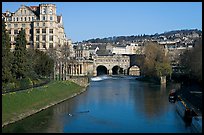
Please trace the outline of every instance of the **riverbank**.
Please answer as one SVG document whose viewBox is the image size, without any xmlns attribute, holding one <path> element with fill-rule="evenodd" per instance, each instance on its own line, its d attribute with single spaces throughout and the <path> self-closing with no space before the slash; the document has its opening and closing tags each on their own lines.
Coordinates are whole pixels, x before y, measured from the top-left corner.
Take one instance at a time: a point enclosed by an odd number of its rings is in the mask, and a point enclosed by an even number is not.
<svg viewBox="0 0 204 135">
<path fill-rule="evenodd" d="M 64 101 L 73 97 L 85 91 L 86 87 L 79 86 L 79 85 L 70 81 L 53 81 L 48 84 L 37 88 L 35 88 L 29 89 L 25 91 L 13 92 L 12 93 L 2 94 L 2 127 L 3 127 L 8 124 L 13 123 L 17 121 L 25 118 L 31 115 L 41 111 L 47 108 Z"/>
</svg>

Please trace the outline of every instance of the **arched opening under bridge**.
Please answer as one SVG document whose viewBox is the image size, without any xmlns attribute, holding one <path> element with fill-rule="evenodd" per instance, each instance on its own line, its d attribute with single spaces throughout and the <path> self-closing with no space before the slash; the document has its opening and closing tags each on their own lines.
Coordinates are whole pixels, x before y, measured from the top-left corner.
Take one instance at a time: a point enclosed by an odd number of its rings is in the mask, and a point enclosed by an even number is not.
<svg viewBox="0 0 204 135">
<path fill-rule="evenodd" d="M 118 66 L 114 66 L 112 69 L 112 75 L 116 75 L 125 74 L 123 72 L 123 68 L 122 68 Z"/>
<path fill-rule="evenodd" d="M 108 73 L 108 71 L 106 67 L 102 65 L 101 65 L 97 67 L 97 76 L 103 75 L 107 75 Z"/>
</svg>

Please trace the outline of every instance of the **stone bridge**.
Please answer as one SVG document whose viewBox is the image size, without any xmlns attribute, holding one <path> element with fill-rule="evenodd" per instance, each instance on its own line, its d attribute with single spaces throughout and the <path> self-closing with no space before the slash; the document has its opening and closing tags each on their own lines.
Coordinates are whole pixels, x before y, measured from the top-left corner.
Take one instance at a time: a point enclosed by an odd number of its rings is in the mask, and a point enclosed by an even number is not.
<svg viewBox="0 0 204 135">
<path fill-rule="evenodd" d="M 65 62 L 60 61 L 56 61 L 54 69 L 54 78 L 57 79 L 62 80 L 66 80 L 71 77 L 76 76 L 95 76 L 107 74 L 108 75 L 139 75 L 140 69 L 136 66 L 131 65 L 130 62 L 131 61 L 129 56 L 115 55 L 111 56 L 96 56 L 92 59 L 94 60 L 88 60 L 84 59 L 80 60 L 64 61 Z"/>
<path fill-rule="evenodd" d="M 130 66 L 130 60 L 129 56 L 115 55 L 111 56 L 97 56 L 94 58 L 93 67 L 93 76 L 96 76 L 104 74 L 114 75 L 119 74 L 126 74 L 128 73 L 128 69 Z"/>
</svg>

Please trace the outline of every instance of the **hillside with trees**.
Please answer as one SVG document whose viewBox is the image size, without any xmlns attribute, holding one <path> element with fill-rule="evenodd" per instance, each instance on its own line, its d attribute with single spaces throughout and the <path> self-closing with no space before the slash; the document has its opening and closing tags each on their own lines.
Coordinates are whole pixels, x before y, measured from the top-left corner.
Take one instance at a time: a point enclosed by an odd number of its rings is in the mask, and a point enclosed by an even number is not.
<svg viewBox="0 0 204 135">
<path fill-rule="evenodd" d="M 202 35 L 202 31 L 197 29 L 187 29 L 183 30 L 175 30 L 162 33 L 159 34 L 157 33 L 149 35 L 147 34 L 143 34 L 127 36 L 117 36 L 101 38 L 95 38 L 81 41 L 83 42 L 81 43 L 107 43 L 124 42 L 132 42 L 145 39 L 155 39 L 161 37 L 159 36 L 164 36 L 168 38 L 171 38 L 175 36 L 175 34 L 178 34 L 183 36 L 190 35 L 194 33 L 197 33 L 198 35 Z"/>
</svg>

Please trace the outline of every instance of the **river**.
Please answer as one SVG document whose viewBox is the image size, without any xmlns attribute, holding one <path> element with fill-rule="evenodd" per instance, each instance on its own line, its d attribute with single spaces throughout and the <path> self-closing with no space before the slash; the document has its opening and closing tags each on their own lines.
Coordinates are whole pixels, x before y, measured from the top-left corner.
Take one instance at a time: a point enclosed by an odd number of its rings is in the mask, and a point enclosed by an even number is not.
<svg viewBox="0 0 204 135">
<path fill-rule="evenodd" d="M 125 77 L 112 77 L 99 80 L 92 81 L 85 92 L 80 95 L 49 108 L 15 123 L 9 125 L 2 129 L 3 132 L 32 132 L 37 133 L 41 132 L 46 133 L 54 132 L 65 133 L 190 133 L 191 131 L 190 127 L 186 124 L 176 111 L 175 104 L 168 101 L 168 94 L 170 89 L 174 88 L 174 84 L 170 85 L 164 86 L 151 83 L 138 81 L 133 78 Z"/>
</svg>

